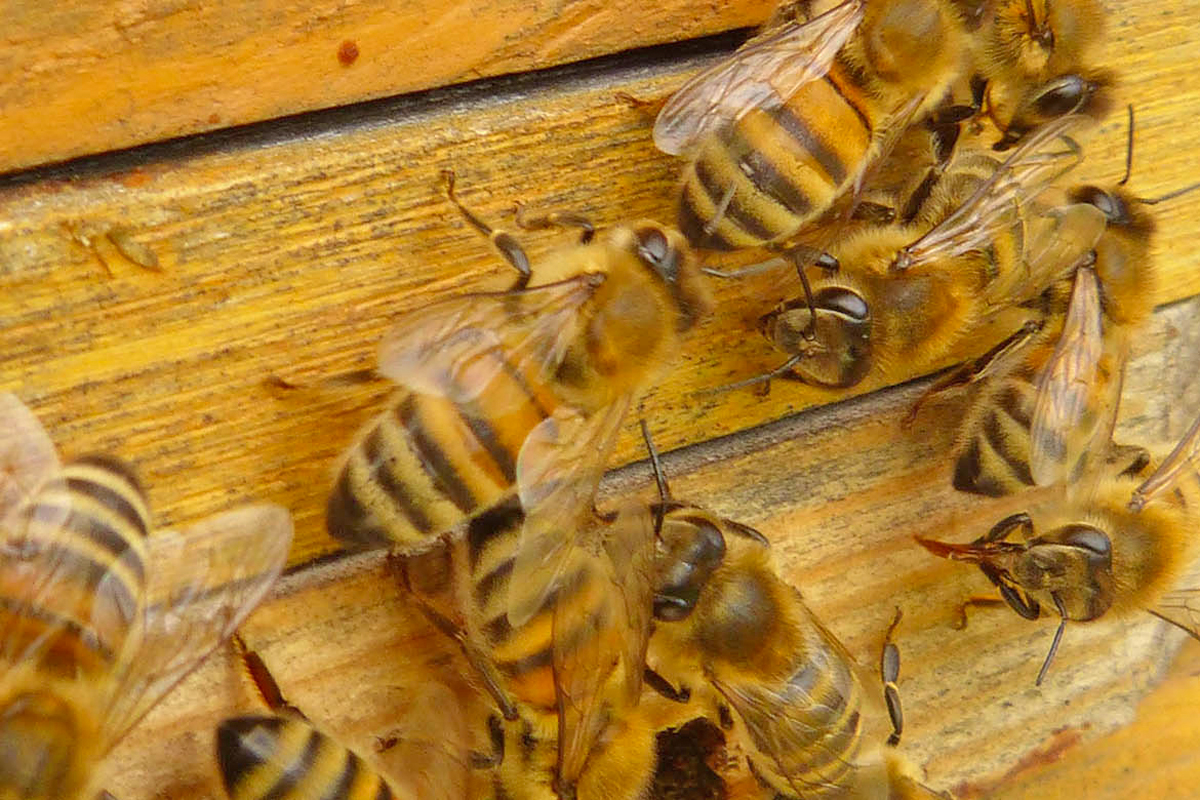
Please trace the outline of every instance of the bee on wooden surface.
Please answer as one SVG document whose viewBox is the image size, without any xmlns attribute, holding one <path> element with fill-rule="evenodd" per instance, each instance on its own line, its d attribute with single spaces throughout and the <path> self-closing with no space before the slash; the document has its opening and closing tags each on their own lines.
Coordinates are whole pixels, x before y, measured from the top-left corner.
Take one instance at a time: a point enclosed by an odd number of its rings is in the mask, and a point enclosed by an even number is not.
<svg viewBox="0 0 1200 800">
<path fill-rule="evenodd" d="M 582 243 L 549 256 L 535 268 L 539 283 L 529 286 L 533 273 L 524 252 L 510 234 L 493 230 L 454 199 L 452 174 L 446 176 L 450 198 L 470 223 L 486 235 L 521 276 L 510 291 L 469 295 L 435 304 L 414 314 L 387 334 L 380 349 L 379 371 L 402 386 L 388 410 L 366 428 L 348 454 L 327 507 L 327 525 L 333 536 L 355 546 L 394 546 L 408 553 L 427 548 L 451 528 L 515 495 L 526 515 L 513 566 L 513 585 L 522 587 L 523 604 L 507 609 L 515 625 L 529 619 L 552 588 L 570 549 L 562 530 L 582 530 L 577 518 L 591 509 L 592 495 L 632 397 L 655 379 L 674 357 L 680 337 L 709 306 L 708 294 L 682 235 L 648 220 L 615 227 L 602 240 L 594 241 L 590 224 L 571 216 L 525 222 L 527 228 L 571 223 L 585 228 Z"/>
<path fill-rule="evenodd" d="M 1073 213 L 1103 227 L 1093 246 L 1082 251 L 1065 275 L 1028 304 L 1036 312 L 1035 325 L 950 380 L 973 380 L 975 393 L 962 424 L 952 482 L 960 490 L 997 497 L 1026 488 L 1078 480 L 1096 454 L 1108 456 L 1124 368 L 1134 335 L 1152 314 L 1158 291 L 1157 270 L 1150 251 L 1156 224 L 1147 207 L 1191 190 L 1191 186 L 1154 199 L 1139 198 L 1124 188 L 1128 173 L 1115 187 L 1079 186 L 1066 192 Z M 1130 109 L 1128 162 L 1132 163 L 1133 117 Z M 1111 453 L 1119 458 L 1122 447 Z"/>
<path fill-rule="evenodd" d="M 877 691 L 839 641 L 808 608 L 797 591 L 780 577 L 765 537 L 750 527 L 709 515 L 698 525 L 685 518 L 662 528 L 656 594 L 689 599 L 664 605 L 671 614 L 655 613 L 658 621 L 648 644 L 647 667 L 687 703 L 671 712 L 679 721 L 664 727 L 673 727 L 700 714 L 719 727 L 768 796 L 793 798 L 938 797 L 912 778 L 904 761 L 885 751 L 884 743 L 897 743 L 903 720 L 894 684 L 899 674 L 899 656 L 888 632 L 880 667 L 888 689 Z M 647 437 L 664 507 L 686 510 L 690 518 L 703 513 L 670 498 L 656 455 Z M 708 527 L 715 520 L 719 524 L 720 548 Z M 679 592 L 681 585 L 696 591 Z"/>
<path fill-rule="evenodd" d="M 810 20 L 779 21 L 742 46 L 731 58 L 691 79 L 667 102 L 656 120 L 653 139 L 661 151 L 690 157 L 680 191 L 678 225 L 694 247 L 715 250 L 767 247 L 787 250 L 796 235 L 823 218 L 841 198 L 857 193 L 867 172 L 901 132 L 935 108 L 967 64 L 964 36 L 957 13 L 939 0 L 849 0 Z"/>
<path fill-rule="evenodd" d="M 933 185 L 922 185 L 905 218 L 888 225 L 869 226 L 848 236 L 819 261 L 824 268 L 812 284 L 812 297 L 786 301 L 762 318 L 760 328 L 765 337 L 789 358 L 768 374 L 731 385 L 735 387 L 783 377 L 829 388 L 849 388 L 870 377 L 877 383 L 890 383 L 936 367 L 967 335 L 989 322 L 1019 331 L 1035 314 L 1020 307 L 1068 270 L 1095 242 L 1105 225 L 1093 205 L 1046 203 L 1042 191 L 1079 161 L 1068 133 L 1084 121 L 1076 115 L 1051 122 L 1030 137 L 1002 163 L 977 150 L 961 150 Z"/>
<path fill-rule="evenodd" d="M 980 95 L 978 100 L 1003 135 L 994 148 L 1007 149 L 1036 127 L 1052 119 L 1072 112 L 1099 118 L 1108 111 L 1113 77 L 1108 70 L 1096 68 L 1089 62 L 1099 44 L 1104 41 L 1105 12 L 1098 0 L 972 0 L 960 3 L 968 15 L 979 19 L 970 39 Z"/>
<path fill-rule="evenodd" d="M 217 761 L 224 789 L 231 800 L 467 800 L 469 755 L 466 727 L 457 698 L 449 688 L 438 683 L 419 686 L 417 701 L 400 715 L 403 734 L 387 742 L 387 780 L 379 769 L 295 713 L 239 716 L 227 719 L 218 727 L 216 741 Z M 432 732 L 446 736 L 446 741 L 431 740 Z"/>
<path fill-rule="evenodd" d="M 129 466 L 106 456 L 89 456 L 61 465 L 46 431 L 14 395 L 0 394 L 0 647 L 0 797 L 16 800 L 71 800 L 93 796 L 103 779 L 96 771 L 109 751 L 142 716 L 228 636 L 261 599 L 284 565 L 292 534 L 290 514 L 275 505 L 248 506 L 212 517 L 180 532 L 153 529 L 145 496 Z"/>
<path fill-rule="evenodd" d="M 917 537 L 919 543 L 936 555 L 975 564 L 999 590 L 1002 600 L 1025 619 L 1037 619 L 1045 608 L 1051 608 L 1061 619 L 1036 682 L 1042 683 L 1069 621 L 1085 622 L 1109 615 L 1119 618 L 1143 609 L 1200 639 L 1200 605 L 1195 588 L 1176 590 L 1176 586 L 1196 560 L 1195 530 L 1200 522 L 1195 509 L 1200 508 L 1200 418 L 1171 453 L 1147 479 L 1139 477 L 1146 464 L 1139 459 L 1134 464 L 1106 463 L 1092 471 L 1097 474 L 1065 484 L 1060 494 L 1028 511 L 1010 515 L 971 544 L 954 544 Z M 1068 399 L 1060 394 L 1052 399 L 1060 404 Z"/>
</svg>

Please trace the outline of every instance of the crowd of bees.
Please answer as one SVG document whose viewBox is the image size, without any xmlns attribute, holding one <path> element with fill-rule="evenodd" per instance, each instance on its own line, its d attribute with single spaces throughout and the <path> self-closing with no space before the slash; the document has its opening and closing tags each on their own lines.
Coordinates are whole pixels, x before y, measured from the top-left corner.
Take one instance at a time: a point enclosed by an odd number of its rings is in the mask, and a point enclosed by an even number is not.
<svg viewBox="0 0 1200 800">
<path fill-rule="evenodd" d="M 106 754 L 176 684 L 219 646 L 236 648 L 266 710 L 217 722 L 215 761 L 229 799 L 468 798 L 466 772 L 481 772 L 494 800 L 637 800 L 641 798 L 943 798 L 905 757 L 900 690 L 901 615 L 878 621 L 884 642 L 877 671 L 861 667 L 779 570 L 767 534 L 672 495 L 645 419 L 641 425 L 659 499 L 600 507 L 595 494 L 620 432 L 641 394 L 672 368 L 682 342 L 714 305 L 709 285 L 714 252 L 749 251 L 798 279 L 798 294 L 763 316 L 758 331 L 779 354 L 780 366 L 717 389 L 762 392 L 781 379 L 839 390 L 932 369 L 985 325 L 1004 334 L 990 352 L 943 375 L 927 393 L 966 392 L 969 402 L 945 472 L 957 491 L 992 496 L 1029 494 L 1030 504 L 966 541 L 917 540 L 931 555 L 975 565 L 998 591 L 991 599 L 1030 620 L 1048 614 L 1060 622 L 1035 682 L 1045 681 L 1069 623 L 1148 612 L 1200 639 L 1200 605 L 1187 580 L 1200 507 L 1200 419 L 1165 458 L 1112 439 L 1131 342 L 1154 310 L 1153 205 L 1183 193 L 1143 199 L 1120 181 L 1100 187 L 1071 179 L 1090 129 L 1113 113 L 1115 76 L 1096 63 L 1105 14 L 1094 0 L 846 0 L 838 5 L 786 0 L 757 35 L 662 102 L 651 134 L 660 151 L 681 157 L 675 226 L 639 219 L 598 231 L 582 216 L 519 218 L 522 228 L 578 228 L 579 242 L 532 261 L 516 238 L 473 212 L 450 171 L 442 175 L 446 200 L 516 272 L 509 288 L 444 299 L 411 313 L 383 337 L 375 370 L 398 387 L 374 420 L 347 441 L 326 501 L 327 531 L 349 549 L 389 549 L 389 571 L 414 608 L 456 645 L 491 713 L 437 748 L 458 758 L 432 758 L 404 734 L 380 743 L 407 774 L 383 774 L 368 755 L 352 753 L 285 698 L 265 661 L 235 634 L 284 568 L 293 530 L 287 509 L 247 505 L 176 531 L 157 529 L 133 469 L 110 455 L 81 455 L 62 463 L 45 429 L 14 394 L 0 394 L 0 800 L 67 800 L 103 796 Z M 697 749 L 715 788 L 671 778 L 661 753 L 682 743 Z M 455 696 L 431 685 L 399 728 L 420 731 L 426 719 L 455 717 Z M 1135 110 L 1127 108 L 1131 161 Z"/>
</svg>

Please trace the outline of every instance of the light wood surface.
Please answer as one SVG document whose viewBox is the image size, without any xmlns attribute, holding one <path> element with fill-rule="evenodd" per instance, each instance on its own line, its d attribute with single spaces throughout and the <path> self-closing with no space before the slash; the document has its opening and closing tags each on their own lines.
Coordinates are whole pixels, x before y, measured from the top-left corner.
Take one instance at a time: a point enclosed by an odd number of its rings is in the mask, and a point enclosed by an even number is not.
<svg viewBox="0 0 1200 800">
<path fill-rule="evenodd" d="M 327 387 L 325 378 L 370 366 L 381 333 L 404 314 L 446 294 L 507 286 L 507 269 L 452 211 L 437 185 L 439 168 L 456 168 L 463 198 L 487 218 L 510 224 L 514 200 L 536 209 L 585 211 L 602 225 L 642 215 L 669 221 L 679 163 L 654 151 L 645 119 L 615 96 L 660 97 L 713 57 L 665 52 L 453 88 L 101 157 L 65 170 L 18 174 L 0 182 L 0 389 L 15 391 L 43 421 L 65 456 L 107 450 L 136 463 L 161 524 L 186 523 L 254 498 L 284 503 L 297 517 L 296 567 L 334 553 L 321 520 L 335 461 L 360 425 L 381 409 L 387 385 Z M 931 409 L 907 432 L 897 425 L 921 387 L 904 387 L 854 400 L 778 381 L 767 399 L 745 392 L 694 394 L 769 369 L 781 360 L 752 329 L 757 316 L 800 290 L 793 276 L 775 274 L 717 285 L 718 311 L 692 337 L 676 370 L 646 397 L 642 409 L 664 451 L 688 446 L 668 460 L 677 492 L 761 528 L 772 537 L 787 573 L 854 654 L 870 665 L 895 602 L 905 608 L 903 690 L 909 716 L 905 747 L 938 787 L 1015 797 L 1072 796 L 1072 786 L 1103 786 L 1109 797 L 1136 797 L 1151 773 L 1148 796 L 1200 797 L 1193 719 L 1179 710 L 1197 700 L 1195 647 L 1141 707 L 1135 701 L 1157 681 L 1177 640 L 1160 640 L 1157 626 L 1119 623 L 1072 627 L 1046 689 L 1031 686 L 1052 627 L 985 613 L 962 634 L 946 627 L 956 602 L 987 587 L 975 573 L 927 558 L 910 543 L 914 531 L 967 539 L 1000 515 L 950 491 L 946 479 L 955 397 Z M 591 4 L 572 22 L 531 24 L 497 0 L 470 23 L 504 35 L 460 55 L 444 43 L 463 39 L 464 21 L 452 14 L 424 46 L 438 53 L 426 72 L 408 74 L 380 55 L 406 23 L 400 16 L 346 33 L 334 14 L 321 31 L 228 12 L 230 51 L 207 47 L 204 5 L 111 6 L 139 21 L 131 45 L 111 46 L 122 29 L 94 21 L 110 4 L 77 5 L 77 20 L 45 15 L 41 55 L 77 71 L 28 70 L 13 47 L 0 54 L 0 74 L 27 71 L 30 82 L 4 85 L 5 117 L 0 123 L 0 169 L 365 98 L 508 72 L 744 24 L 766 14 L 765 3 L 638 10 L 610 3 L 605 26 Z M 373 557 L 323 563 L 298 572 L 246 626 L 290 693 L 311 715 L 361 749 L 387 730 L 413 684 L 463 668 L 444 641 L 413 615 Z M 1162 5 L 1140 0 L 1111 9 L 1110 65 L 1139 113 L 1133 189 L 1150 197 L 1193 181 L 1200 144 L 1192 33 L 1200 26 L 1200 2 Z M 210 730 L 221 715 L 255 706 L 226 658 L 218 657 L 169 697 L 115 753 L 112 789 L 122 799 L 215 797 Z M 1144 339 L 1124 404 L 1131 431 L 1167 443 L 1199 409 L 1200 331 L 1195 300 L 1164 308 Z M 1200 232 L 1195 195 L 1156 207 L 1163 303 L 1200 294 L 1193 249 Z M 1124 119 L 1117 114 L 1092 137 L 1079 179 L 1115 180 L 1123 167 Z M 176 54 L 156 59 L 139 31 L 190 32 Z M 643 457 L 631 423 L 614 455 L 614 467 Z M 522 236 L 535 259 L 570 236 L 540 233 Z M 7 0 L 0 18 L 24 22 L 45 4 Z M 634 466 L 613 484 L 649 491 L 646 470 Z M 345 38 L 359 43 L 359 60 L 341 68 L 335 52 Z M 311 387 L 283 393 L 262 384 L 269 374 Z M 279 50 L 264 39 L 291 29 L 296 50 Z M 211 108 L 222 75 L 229 105 Z M 2 35 L 16 42 L 27 30 L 10 24 Z M 279 74 L 266 68 L 270 52 L 281 53 Z"/>
<path fill-rule="evenodd" d="M 0 173 L 80 156 L 487 77 L 544 68 L 621 51 L 757 25 L 769 15 L 773 4 L 767 0 L 704 3 L 572 0 L 533 3 L 522 0 L 405 0 L 399 3 L 386 0 L 235 0 L 221 3 L 84 0 L 62 4 L 31 0 L 0 1 L 0 106 Z"/>
</svg>

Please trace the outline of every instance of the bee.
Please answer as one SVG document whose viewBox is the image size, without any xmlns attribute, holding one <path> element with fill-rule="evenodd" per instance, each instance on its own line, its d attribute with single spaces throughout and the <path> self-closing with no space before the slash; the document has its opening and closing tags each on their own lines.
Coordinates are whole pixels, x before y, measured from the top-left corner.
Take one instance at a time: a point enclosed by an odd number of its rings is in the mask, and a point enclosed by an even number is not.
<svg viewBox="0 0 1200 800">
<path fill-rule="evenodd" d="M 1198 555 L 1193 534 L 1198 523 L 1200 428 L 1199 418 L 1166 459 L 1143 481 L 1140 465 L 1103 464 L 1090 479 L 1070 482 L 1050 500 L 1029 511 L 1008 516 L 971 544 L 954 544 L 918 537 L 918 542 L 935 555 L 978 565 L 983 574 L 998 588 L 1002 600 L 1023 618 L 1039 619 L 1045 606 L 1061 619 L 1036 681 L 1042 684 L 1069 621 L 1085 622 L 1108 616 L 1121 619 L 1143 609 L 1200 640 L 1200 610 L 1195 589 L 1174 589 Z"/>
<path fill-rule="evenodd" d="M 1089 63 L 1098 45 L 1104 41 L 1105 11 L 1097 0 L 987 0 L 981 3 L 961 3 L 968 17 L 976 17 L 979 25 L 970 38 L 977 81 L 977 104 L 983 107 L 1003 136 L 994 146 L 997 150 L 1007 149 L 1040 124 L 1072 112 L 1099 118 L 1106 114 L 1111 104 L 1112 73 Z"/>
<path fill-rule="evenodd" d="M 248 506 L 212 517 L 180 532 L 153 529 L 146 497 L 130 467 L 108 456 L 89 456 L 61 465 L 50 439 L 31 412 L 11 393 L 0 397 L 0 738 L 0 797 L 15 800 L 72 800 L 93 796 L 102 781 L 97 769 L 108 752 L 154 705 L 231 633 L 262 598 L 284 566 L 292 534 L 290 515 L 281 506 Z"/>
<path fill-rule="evenodd" d="M 899 654 L 890 638 L 899 616 L 888 633 L 880 662 L 887 689 L 875 692 L 845 648 L 804 603 L 798 591 L 781 579 L 765 537 L 751 527 L 707 514 L 670 499 L 657 457 L 647 436 L 663 506 L 685 510 L 703 523 L 688 525 L 686 517 L 662 528 L 656 593 L 689 598 L 688 602 L 664 604 L 672 613 L 658 614 L 647 652 L 647 667 L 689 704 L 675 713 L 681 722 L 701 714 L 733 740 L 759 784 L 779 798 L 862 797 L 937 797 L 911 777 L 905 761 L 885 751 L 884 742 L 898 743 L 903 718 L 895 685 L 899 672 Z M 708 525 L 717 521 L 723 547 L 716 547 Z"/>
<path fill-rule="evenodd" d="M 520 276 L 509 291 L 469 295 L 441 302 L 410 316 L 384 336 L 377 369 L 402 387 L 386 411 L 366 428 L 348 452 L 327 507 L 327 527 L 335 538 L 359 547 L 390 545 L 406 553 L 426 549 L 453 527 L 515 496 L 525 515 L 511 583 L 522 588 L 523 604 L 507 609 L 514 625 L 528 621 L 551 590 L 570 549 L 562 530 L 583 530 L 576 518 L 587 509 L 631 398 L 660 374 L 675 356 L 680 338 L 711 305 L 705 287 L 682 234 L 647 220 L 615 227 L 601 240 L 593 240 L 591 224 L 571 215 L 524 222 L 525 228 L 574 223 L 584 228 L 581 244 L 550 256 L 537 268 L 540 282 L 533 286 L 531 264 L 512 235 L 491 228 L 456 200 L 452 173 L 445 173 L 448 196 L 472 226 L 487 235 Z"/>
<path fill-rule="evenodd" d="M 298 713 L 244 715 L 227 719 L 218 726 L 216 739 L 217 761 L 224 789 L 231 800 L 460 800 L 467 798 L 467 772 L 469 768 L 466 727 L 458 701 L 448 687 L 435 683 L 422 686 L 416 703 L 401 716 L 404 735 L 388 742 L 388 780 L 371 763 L 316 728 Z M 429 731 L 444 732 L 447 741 L 428 741 Z"/>
<path fill-rule="evenodd" d="M 1193 185 L 1157 198 L 1139 198 L 1124 188 L 1129 172 L 1114 186 L 1082 185 L 1067 192 L 1073 214 L 1089 217 L 1091 226 L 1101 225 L 1095 243 L 1080 254 L 1065 274 L 1029 303 L 1036 312 L 1033 326 L 965 371 L 976 388 L 961 429 L 952 481 L 957 490 L 999 497 L 1025 488 L 1078 480 L 1096 453 L 1121 457 L 1126 448 L 1109 444 L 1124 366 L 1134 335 L 1152 314 L 1159 281 L 1151 247 L 1156 225 L 1148 206 L 1193 190 Z M 1127 164 L 1132 164 L 1133 113 L 1130 107 Z"/>
<path fill-rule="evenodd" d="M 880 159 L 901 132 L 935 108 L 967 64 L 964 30 L 956 12 L 940 0 L 849 0 L 810 20 L 781 20 L 741 47 L 728 60 L 694 77 L 669 99 L 656 119 L 653 135 L 656 147 L 669 154 L 686 154 L 691 160 L 683 175 L 678 205 L 678 225 L 694 247 L 711 250 L 733 250 L 757 247 L 787 250 L 796 236 L 819 221 L 844 197 L 857 194 L 870 167 Z"/>
<path fill-rule="evenodd" d="M 786 300 L 760 320 L 760 332 L 788 358 L 781 366 L 764 375 L 730 385 L 727 389 L 784 377 L 827 388 L 851 388 L 868 378 L 889 384 L 923 370 L 931 370 L 964 338 L 987 322 L 996 322 L 1005 330 L 1022 331 L 1037 315 L 1021 306 L 1067 272 L 1093 246 L 1105 227 L 1094 205 L 1047 203 L 1042 193 L 1078 162 L 1077 146 L 1067 134 L 1087 121 L 1076 114 L 1050 123 L 1026 139 L 1002 164 L 979 150 L 961 150 L 934 184 L 921 188 L 923 195 L 911 203 L 911 218 L 852 232 L 817 262 L 823 267 L 809 298 Z"/>
</svg>

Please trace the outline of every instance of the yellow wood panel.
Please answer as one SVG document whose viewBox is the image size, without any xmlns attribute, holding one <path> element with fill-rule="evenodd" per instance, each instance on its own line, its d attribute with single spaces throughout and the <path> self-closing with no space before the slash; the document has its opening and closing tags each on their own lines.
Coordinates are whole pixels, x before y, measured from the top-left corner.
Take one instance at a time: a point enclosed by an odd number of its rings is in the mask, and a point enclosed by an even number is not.
<svg viewBox="0 0 1200 800">
<path fill-rule="evenodd" d="M 957 602 L 989 587 L 977 570 L 928 557 L 911 539 L 916 532 L 966 541 L 1025 501 L 1000 503 L 959 495 L 949 487 L 950 448 L 962 398 L 944 398 L 910 431 L 899 424 L 923 385 L 887 391 L 667 454 L 666 466 L 675 496 L 700 500 L 759 528 L 772 539 L 783 572 L 865 668 L 872 669 L 895 605 L 905 612 L 896 640 L 902 651 L 901 691 L 906 710 L 902 751 L 923 768 L 931 785 L 972 793 L 1025 777 L 1005 777 L 1017 764 L 1033 762 L 1057 742 L 1079 766 L 1054 778 L 1064 786 L 1091 769 L 1091 741 L 1132 720 L 1139 697 L 1153 688 L 1183 636 L 1148 617 L 1070 626 L 1044 687 L 1033 682 L 1053 633 L 1053 619 L 1029 623 L 1006 610 L 977 612 L 965 632 L 949 628 Z M 460 675 L 463 667 L 449 642 L 432 631 L 400 593 L 379 556 L 368 554 L 308 568 L 288 578 L 278 596 L 249 618 L 243 632 L 271 666 L 286 693 L 318 723 L 361 751 L 370 752 L 374 739 L 402 722 L 399 712 L 424 681 Z M 222 715 L 256 707 L 227 659 L 216 658 L 191 678 L 141 725 L 115 753 L 110 787 L 118 797 L 165 797 L 180 800 L 212 796 L 211 729 Z M 1159 445 L 1180 433 L 1200 408 L 1200 298 L 1160 310 L 1130 369 L 1119 439 Z M 1173 706 L 1153 695 L 1143 706 L 1139 738 L 1123 740 L 1158 777 L 1159 785 L 1196 786 L 1200 771 L 1180 710 L 1200 700 L 1193 659 L 1165 685 Z M 609 476 L 605 497 L 650 496 L 654 487 L 644 463 Z M 1109 797 L 1184 795 L 1138 795 L 1140 769 L 1104 772 Z M 663 420 L 650 418 L 657 434 Z"/>
<path fill-rule="evenodd" d="M 381 408 L 385 385 L 272 394 L 260 382 L 269 373 L 302 383 L 370 366 L 381 332 L 410 310 L 455 292 L 507 286 L 511 275 L 482 239 L 464 225 L 441 195 L 437 174 L 443 166 L 458 169 L 462 196 L 490 219 L 508 222 L 515 199 L 539 209 L 583 210 L 602 225 L 638 215 L 668 220 L 679 163 L 654 151 L 643 116 L 613 98 L 619 89 L 644 97 L 661 96 L 697 67 L 690 61 L 649 68 L 586 70 L 558 80 L 490 86 L 310 119 L 215 140 L 196 140 L 100 161 L 83 171 L 39 173 L 0 185 L 0 344 L 6 357 L 0 383 L 34 407 L 66 454 L 109 449 L 137 463 L 164 524 L 192 520 L 252 496 L 281 502 L 295 511 L 298 532 L 293 564 L 331 550 L 321 517 L 334 463 L 360 424 Z M 760 373 L 781 362 L 753 329 L 759 315 L 800 291 L 793 275 L 774 273 L 718 286 L 718 312 L 691 337 L 677 369 L 645 398 L 645 411 L 660 422 L 662 447 L 671 448 L 756 425 L 840 396 L 779 381 L 765 400 L 748 391 L 701 395 L 695 393 Z M 1179 48 L 1180 31 L 1200 25 L 1200 4 L 1164 11 L 1148 1 L 1128 5 L 1115 25 L 1111 65 L 1126 74 L 1127 95 L 1138 102 L 1139 135 L 1133 187 L 1153 195 L 1195 179 L 1193 154 L 1200 146 L 1200 95 L 1185 91 L 1192 67 Z M 1200 293 L 1191 245 L 1200 231 L 1194 195 L 1157 207 L 1165 300 Z M 1081 175 L 1110 180 L 1120 175 L 1125 125 L 1119 114 L 1094 136 Z M 542 233 L 524 237 L 534 257 L 568 241 L 568 234 Z M 630 424 L 613 463 L 637 457 L 639 445 Z M 159 268 L 126 244 L 123 257 L 113 241 L 149 248 Z M 963 350 L 979 352 L 987 343 L 973 340 Z"/>
<path fill-rule="evenodd" d="M 0 105 L 0 172 L 174 137 L 498 75 L 548 67 L 618 51 L 756 25 L 770 14 L 770 0 L 732 0 L 716 3 L 562 0 L 534 3 L 517 0 L 357 0 L 240 0 L 217 3 L 85 0 L 52 4 L 39 0 L 5 0 L 0 3 Z"/>
</svg>

